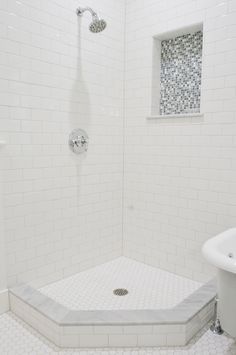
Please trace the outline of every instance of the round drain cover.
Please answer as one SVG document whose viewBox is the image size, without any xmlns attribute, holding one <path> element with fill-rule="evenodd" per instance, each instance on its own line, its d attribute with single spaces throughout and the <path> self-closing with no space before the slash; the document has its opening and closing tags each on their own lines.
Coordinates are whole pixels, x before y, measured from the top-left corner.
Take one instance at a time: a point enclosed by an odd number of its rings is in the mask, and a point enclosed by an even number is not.
<svg viewBox="0 0 236 355">
<path fill-rule="evenodd" d="M 128 290 L 123 288 L 119 288 L 117 289 L 116 289 L 113 291 L 114 295 L 120 296 L 124 296 L 128 294 Z"/>
</svg>

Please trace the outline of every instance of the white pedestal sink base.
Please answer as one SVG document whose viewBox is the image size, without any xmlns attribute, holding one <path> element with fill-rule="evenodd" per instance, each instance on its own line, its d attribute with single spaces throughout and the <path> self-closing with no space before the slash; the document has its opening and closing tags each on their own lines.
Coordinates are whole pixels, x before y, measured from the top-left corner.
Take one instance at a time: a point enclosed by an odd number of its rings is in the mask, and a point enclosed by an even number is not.
<svg viewBox="0 0 236 355">
<path fill-rule="evenodd" d="M 236 275 L 233 273 L 219 269 L 218 270 L 218 292 L 219 300 L 218 304 L 219 308 L 219 316 L 223 330 L 236 339 Z"/>
</svg>

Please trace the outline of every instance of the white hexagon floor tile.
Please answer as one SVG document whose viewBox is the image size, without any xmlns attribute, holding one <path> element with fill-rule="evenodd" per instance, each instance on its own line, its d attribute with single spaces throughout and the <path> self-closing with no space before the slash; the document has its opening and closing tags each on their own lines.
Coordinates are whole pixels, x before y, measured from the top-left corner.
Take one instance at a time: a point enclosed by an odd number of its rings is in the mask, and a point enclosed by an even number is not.
<svg viewBox="0 0 236 355">
<path fill-rule="evenodd" d="M 175 306 L 201 286 L 201 283 L 174 274 L 125 257 L 121 257 L 114 260 L 76 274 L 72 276 L 46 286 L 40 289 L 41 292 L 68 308 L 75 310 L 104 310 L 127 309 L 167 309 Z M 114 296 L 113 290 L 118 288 L 123 288 L 127 289 L 129 293 L 124 297 L 120 297 Z"/>
<path fill-rule="evenodd" d="M 30 327 L 23 322 L 10 312 L 0 315 L 0 354 L 3 355 L 236 355 L 236 345 L 234 340 L 225 334 L 226 335 L 219 336 L 212 334 L 208 326 L 204 329 L 192 340 L 188 346 L 182 347 L 157 348 L 139 349 L 128 349 L 124 348 L 120 349 L 97 349 L 89 350 L 71 349 L 61 350 L 52 344 Z"/>
</svg>

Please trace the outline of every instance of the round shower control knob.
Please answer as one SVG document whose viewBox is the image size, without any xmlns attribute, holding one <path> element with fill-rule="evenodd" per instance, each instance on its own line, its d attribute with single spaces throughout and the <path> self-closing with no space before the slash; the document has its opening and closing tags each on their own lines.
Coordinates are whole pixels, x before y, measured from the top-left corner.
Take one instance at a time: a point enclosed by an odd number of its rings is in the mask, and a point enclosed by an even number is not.
<svg viewBox="0 0 236 355">
<path fill-rule="evenodd" d="M 84 130 L 80 129 L 76 129 L 72 131 L 69 137 L 69 146 L 72 151 L 76 154 L 79 154 L 87 151 L 89 138 L 87 134 Z"/>
</svg>

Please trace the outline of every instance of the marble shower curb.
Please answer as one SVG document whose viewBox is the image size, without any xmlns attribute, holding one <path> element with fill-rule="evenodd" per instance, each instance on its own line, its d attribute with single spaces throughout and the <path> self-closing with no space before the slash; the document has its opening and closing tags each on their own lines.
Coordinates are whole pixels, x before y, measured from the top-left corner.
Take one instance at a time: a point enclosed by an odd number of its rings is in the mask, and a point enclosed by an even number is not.
<svg viewBox="0 0 236 355">
<path fill-rule="evenodd" d="M 18 316 L 58 346 L 75 348 L 78 347 L 120 347 L 125 346 L 132 347 L 143 346 L 169 346 L 186 345 L 191 338 L 212 318 L 214 310 L 214 298 L 216 294 L 216 288 L 215 281 L 212 280 L 201 287 L 180 303 L 171 309 L 161 310 L 135 310 L 81 311 L 71 310 L 61 305 L 28 285 L 19 285 L 14 288 L 9 290 L 11 310 Z"/>
</svg>

